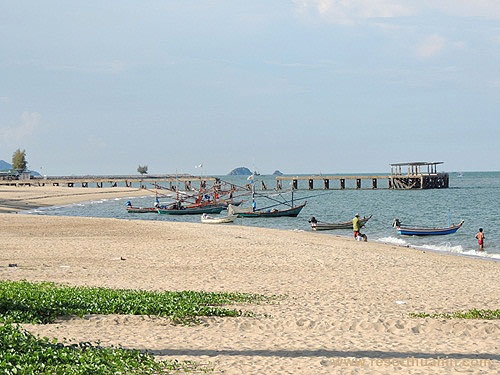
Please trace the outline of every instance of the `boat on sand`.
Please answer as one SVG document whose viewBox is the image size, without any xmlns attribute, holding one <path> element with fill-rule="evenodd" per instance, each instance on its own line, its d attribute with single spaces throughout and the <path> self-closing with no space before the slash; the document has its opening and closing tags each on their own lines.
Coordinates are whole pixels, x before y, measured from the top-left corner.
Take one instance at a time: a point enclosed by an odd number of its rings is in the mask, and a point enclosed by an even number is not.
<svg viewBox="0 0 500 375">
<path fill-rule="evenodd" d="M 237 217 L 237 215 L 230 215 L 222 217 L 213 217 L 206 214 L 201 215 L 201 223 L 212 224 L 230 223 L 234 222 Z"/>
</svg>

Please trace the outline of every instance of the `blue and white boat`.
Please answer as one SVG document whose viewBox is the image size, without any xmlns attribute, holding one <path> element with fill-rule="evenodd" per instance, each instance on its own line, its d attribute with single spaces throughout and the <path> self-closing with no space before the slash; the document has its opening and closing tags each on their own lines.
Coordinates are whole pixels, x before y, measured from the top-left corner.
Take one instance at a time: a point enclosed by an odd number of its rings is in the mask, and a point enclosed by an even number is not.
<svg viewBox="0 0 500 375">
<path fill-rule="evenodd" d="M 446 228 L 412 227 L 402 226 L 399 220 L 395 219 L 393 223 L 393 227 L 396 228 L 398 234 L 401 235 L 427 236 L 430 235 L 443 235 L 452 234 L 462 227 L 464 221 L 462 220 L 459 224 L 451 226 Z"/>
</svg>

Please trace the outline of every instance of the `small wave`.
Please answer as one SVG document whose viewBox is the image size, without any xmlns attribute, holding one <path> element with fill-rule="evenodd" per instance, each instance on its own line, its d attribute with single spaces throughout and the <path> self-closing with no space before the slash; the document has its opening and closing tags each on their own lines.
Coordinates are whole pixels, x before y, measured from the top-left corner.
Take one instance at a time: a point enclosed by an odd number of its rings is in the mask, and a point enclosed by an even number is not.
<svg viewBox="0 0 500 375">
<path fill-rule="evenodd" d="M 466 255 L 480 257 L 495 259 L 500 259 L 500 254 L 494 253 L 488 253 L 485 251 L 470 250 L 466 250 L 461 253 L 461 254 Z"/>
<path fill-rule="evenodd" d="M 440 252 L 445 252 L 460 255 L 479 257 L 486 258 L 496 259 L 500 259 L 500 254 L 494 253 L 488 253 L 484 251 L 481 252 L 476 250 L 465 250 L 462 246 L 458 245 L 454 246 L 449 243 L 440 245 L 433 245 L 429 244 L 419 245 L 413 245 L 409 243 L 402 239 L 389 236 L 377 239 L 378 242 L 380 242 L 402 246 L 408 246 L 414 248 Z"/>
<path fill-rule="evenodd" d="M 398 238 L 390 236 L 388 237 L 379 238 L 377 241 L 386 243 L 404 246 L 409 244 L 404 240 L 399 238 Z"/>
<path fill-rule="evenodd" d="M 464 251 L 463 247 L 459 245 L 453 246 L 452 245 L 448 243 L 449 244 L 439 245 L 421 245 L 416 247 L 420 248 L 437 251 L 442 251 L 456 253 L 464 253 Z"/>
</svg>

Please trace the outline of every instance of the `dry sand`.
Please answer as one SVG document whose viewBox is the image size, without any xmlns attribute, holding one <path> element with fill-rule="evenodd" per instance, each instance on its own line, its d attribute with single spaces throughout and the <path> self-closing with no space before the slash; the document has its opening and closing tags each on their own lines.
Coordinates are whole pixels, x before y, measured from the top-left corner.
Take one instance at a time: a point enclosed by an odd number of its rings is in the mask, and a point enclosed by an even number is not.
<svg viewBox="0 0 500 375">
<path fill-rule="evenodd" d="M 500 325 L 498 321 L 422 319 L 409 318 L 409 312 L 448 312 L 478 308 L 499 309 L 499 262 L 444 255 L 375 243 L 365 243 L 316 233 L 284 231 L 228 225 L 214 226 L 199 224 L 107 219 L 0 214 L 1 241 L 0 264 L 0 279 L 60 282 L 64 284 L 164 290 L 234 291 L 288 296 L 277 304 L 247 305 L 240 308 L 271 316 L 228 318 L 205 318 L 203 324 L 195 326 L 176 326 L 163 319 L 139 316 L 90 316 L 83 319 L 62 320 L 54 324 L 25 326 L 32 332 L 60 339 L 69 338 L 78 341 L 100 341 L 104 344 L 150 350 L 160 358 L 187 359 L 210 364 L 216 373 L 231 374 L 375 374 L 390 373 L 413 374 L 498 373 L 500 361 L 499 339 Z M 485 357 L 493 361 L 486 366 L 421 366 L 423 358 L 430 363 L 439 357 L 462 361 Z M 416 366 L 387 366 L 383 359 L 404 359 L 414 357 Z M 10 263 L 18 263 L 16 268 L 5 267 Z"/>
</svg>

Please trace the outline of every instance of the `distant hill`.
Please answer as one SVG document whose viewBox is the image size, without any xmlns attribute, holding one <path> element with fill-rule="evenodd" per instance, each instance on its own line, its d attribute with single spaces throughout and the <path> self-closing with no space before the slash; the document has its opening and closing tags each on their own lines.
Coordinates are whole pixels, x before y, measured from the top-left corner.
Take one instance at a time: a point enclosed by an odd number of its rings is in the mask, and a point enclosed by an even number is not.
<svg viewBox="0 0 500 375">
<path fill-rule="evenodd" d="M 0 170 L 10 170 L 12 167 L 12 165 L 8 163 L 3 160 L 0 160 Z"/>
<path fill-rule="evenodd" d="M 244 167 L 239 167 L 234 169 L 227 175 L 251 175 L 252 173 L 248 168 Z"/>
<path fill-rule="evenodd" d="M 283 174 L 281 171 L 277 170 L 276 169 L 273 173 L 273 175 L 278 176 L 282 176 Z"/>
<path fill-rule="evenodd" d="M 6 170 L 10 170 L 12 169 L 12 165 L 4 161 L 5 160 L 0 160 L 0 171 Z M 42 176 L 36 171 L 34 171 L 28 170 L 32 176 Z"/>
</svg>

